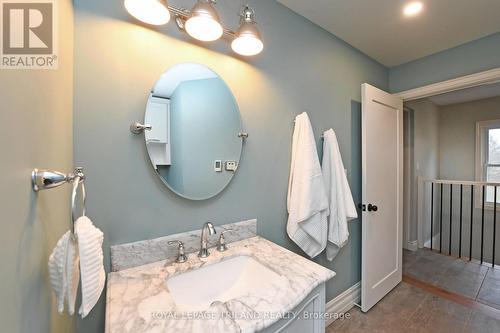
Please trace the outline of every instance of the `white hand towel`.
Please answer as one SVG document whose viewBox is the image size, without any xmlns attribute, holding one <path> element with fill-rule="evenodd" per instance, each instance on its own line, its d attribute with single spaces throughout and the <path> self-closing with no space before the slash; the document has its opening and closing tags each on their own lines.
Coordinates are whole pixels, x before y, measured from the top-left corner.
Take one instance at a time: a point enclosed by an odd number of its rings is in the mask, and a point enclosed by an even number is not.
<svg viewBox="0 0 500 333">
<path fill-rule="evenodd" d="M 67 283 L 66 288 L 66 299 L 68 307 L 68 315 L 74 315 L 75 311 L 75 306 L 78 288 L 80 278 L 79 263 L 79 256 L 78 245 L 75 238 L 72 235 L 71 231 L 68 231 L 69 235 L 68 247 L 66 269 L 66 279 Z"/>
<path fill-rule="evenodd" d="M 312 128 L 308 115 L 304 112 L 296 117 L 293 135 L 291 164 L 287 200 L 287 207 L 289 215 L 287 225 L 287 232 L 290 238 L 307 254 L 312 258 L 316 256 L 325 249 L 327 240 L 327 224 L 328 202 L 327 198 Z"/>
<path fill-rule="evenodd" d="M 57 308 L 59 313 L 62 314 L 64 310 L 64 303 L 67 302 L 68 308 L 68 313 L 73 316 L 74 312 L 75 304 L 79 280 L 78 261 L 78 254 L 77 245 L 71 234 L 71 231 L 68 231 L 59 239 L 49 258 L 48 265 L 51 285 L 56 295 Z"/>
<path fill-rule="evenodd" d="M 343 246 L 347 243 L 349 235 L 347 221 L 358 217 L 356 209 L 348 182 L 338 144 L 337 138 L 333 129 L 324 132 L 322 171 L 329 203 L 328 232 L 328 239 L 326 255 L 328 260 L 333 260 Z"/>
<path fill-rule="evenodd" d="M 82 303 L 79 309 L 79 313 L 83 318 L 87 316 L 97 302 L 104 288 L 105 282 L 105 273 L 103 263 L 103 252 L 102 248 L 103 238 L 103 233 L 97 228 L 93 224 L 86 216 L 79 217 L 75 224 L 75 232 L 77 237 L 80 260 L 81 283 L 82 297 Z"/>
</svg>

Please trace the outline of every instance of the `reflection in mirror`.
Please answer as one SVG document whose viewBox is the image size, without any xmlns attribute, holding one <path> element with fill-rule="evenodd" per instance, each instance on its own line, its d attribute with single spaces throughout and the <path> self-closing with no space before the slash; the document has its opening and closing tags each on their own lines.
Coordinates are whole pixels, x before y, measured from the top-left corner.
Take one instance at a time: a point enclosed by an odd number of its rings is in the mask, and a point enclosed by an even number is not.
<svg viewBox="0 0 500 333">
<path fill-rule="evenodd" d="M 223 80 L 214 72 L 203 65 L 187 63 L 175 66 L 163 74 L 156 83 L 148 99 L 145 115 L 145 123 L 152 126 L 151 130 L 145 132 L 146 147 L 151 161 L 157 173 L 168 187 L 180 196 L 194 200 L 203 200 L 217 195 L 229 184 L 238 166 L 242 147 L 242 139 L 237 136 L 241 130 L 241 120 L 237 104 L 231 92 Z"/>
</svg>

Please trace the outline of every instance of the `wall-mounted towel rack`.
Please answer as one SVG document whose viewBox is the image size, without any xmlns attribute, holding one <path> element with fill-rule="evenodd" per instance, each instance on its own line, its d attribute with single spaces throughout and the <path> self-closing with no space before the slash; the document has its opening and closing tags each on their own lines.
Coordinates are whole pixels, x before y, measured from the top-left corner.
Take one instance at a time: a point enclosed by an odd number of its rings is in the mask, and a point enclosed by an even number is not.
<svg viewBox="0 0 500 333">
<path fill-rule="evenodd" d="M 82 202 L 81 206 L 82 212 L 81 216 L 85 216 L 85 208 L 86 196 L 84 182 L 86 178 L 82 167 L 76 167 L 73 173 L 65 174 L 57 171 L 47 170 L 42 170 L 34 169 L 32 172 L 32 182 L 33 190 L 36 192 L 43 190 L 54 188 L 67 183 L 72 183 L 71 209 L 72 231 L 74 236 L 74 225 L 77 218 L 79 217 L 76 213 L 76 199 L 79 186 L 81 189 L 81 196 Z"/>
<path fill-rule="evenodd" d="M 85 176 L 81 167 L 76 167 L 73 173 L 65 174 L 57 171 L 47 170 L 42 170 L 34 169 L 32 172 L 32 185 L 35 192 L 52 188 L 57 187 L 66 183 L 72 183 L 77 177 L 80 183 L 85 180 Z"/>
</svg>

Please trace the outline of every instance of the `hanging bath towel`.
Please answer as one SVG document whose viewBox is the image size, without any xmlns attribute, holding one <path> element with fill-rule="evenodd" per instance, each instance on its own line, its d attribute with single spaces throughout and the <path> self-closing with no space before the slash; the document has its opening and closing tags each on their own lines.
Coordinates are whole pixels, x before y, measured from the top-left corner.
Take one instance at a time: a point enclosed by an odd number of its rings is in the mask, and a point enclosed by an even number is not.
<svg viewBox="0 0 500 333">
<path fill-rule="evenodd" d="M 341 156 L 336 135 L 333 129 L 324 132 L 322 171 L 329 203 L 328 232 L 328 239 L 326 255 L 328 260 L 333 260 L 343 246 L 347 243 L 349 235 L 347 221 L 358 217 L 356 209 L 348 182 Z"/>
<path fill-rule="evenodd" d="M 80 260 L 81 283 L 82 301 L 81 305 L 79 309 L 79 313 L 83 318 L 87 316 L 97 302 L 104 288 L 105 282 L 105 272 L 103 264 L 103 252 L 102 248 L 103 240 L 103 235 L 102 231 L 95 227 L 89 218 L 83 216 L 78 218 L 75 224 L 75 232 L 77 237 Z"/>
<path fill-rule="evenodd" d="M 77 244 L 72 236 L 71 231 L 67 231 L 58 241 L 49 258 L 48 266 L 51 285 L 56 297 L 57 310 L 60 315 L 64 312 L 64 304 L 67 303 L 67 311 L 69 315 L 73 315 L 74 313 L 77 292 L 79 281 L 79 260 Z"/>
<path fill-rule="evenodd" d="M 291 164 L 288 189 L 287 204 L 288 213 L 287 232 L 290 238 L 308 255 L 312 258 L 318 255 L 325 249 L 327 240 L 327 225 L 328 203 L 320 164 L 318 156 L 312 128 L 308 115 L 304 112 L 296 117 L 293 135 Z"/>
</svg>

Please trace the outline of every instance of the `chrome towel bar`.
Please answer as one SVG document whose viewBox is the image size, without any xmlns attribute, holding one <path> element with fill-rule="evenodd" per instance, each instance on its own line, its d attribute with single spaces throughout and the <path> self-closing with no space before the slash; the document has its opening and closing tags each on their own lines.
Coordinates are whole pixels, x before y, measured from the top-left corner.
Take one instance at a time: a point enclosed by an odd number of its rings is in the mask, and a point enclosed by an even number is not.
<svg viewBox="0 0 500 333">
<path fill-rule="evenodd" d="M 47 170 L 42 170 L 34 169 L 32 172 L 32 187 L 35 192 L 52 188 L 57 187 L 66 183 L 71 183 L 77 176 L 81 181 L 85 181 L 85 176 L 81 167 L 76 167 L 74 173 L 65 174 L 57 171 Z"/>
<path fill-rule="evenodd" d="M 34 169 L 32 172 L 32 186 L 34 191 L 37 192 L 43 190 L 54 188 L 67 183 L 72 183 L 71 208 L 72 232 L 74 236 L 74 224 L 79 216 L 76 212 L 77 207 L 76 200 L 78 188 L 81 188 L 81 202 L 82 216 L 85 216 L 85 208 L 86 196 L 84 183 L 85 179 L 85 175 L 82 167 L 76 167 L 73 173 L 65 174 L 57 171 L 47 170 L 42 170 Z"/>
</svg>

